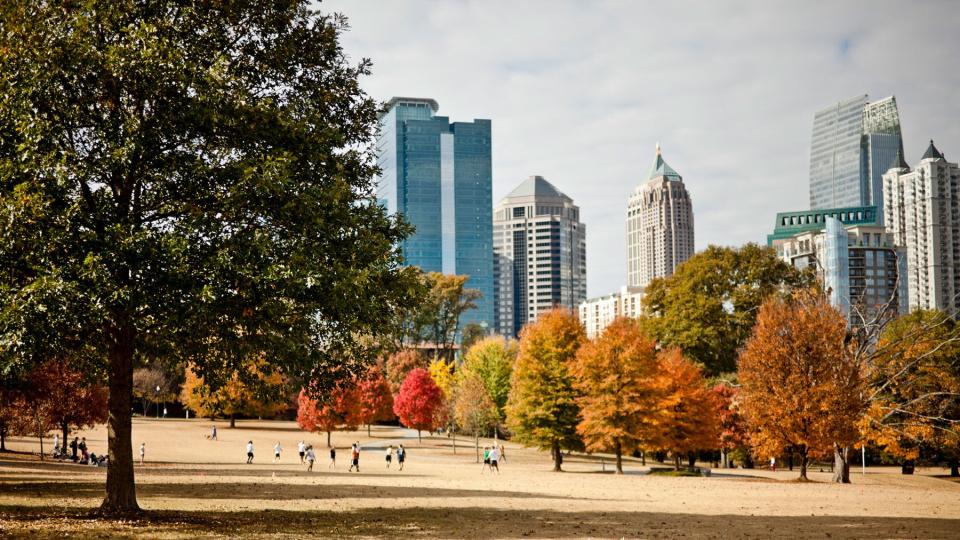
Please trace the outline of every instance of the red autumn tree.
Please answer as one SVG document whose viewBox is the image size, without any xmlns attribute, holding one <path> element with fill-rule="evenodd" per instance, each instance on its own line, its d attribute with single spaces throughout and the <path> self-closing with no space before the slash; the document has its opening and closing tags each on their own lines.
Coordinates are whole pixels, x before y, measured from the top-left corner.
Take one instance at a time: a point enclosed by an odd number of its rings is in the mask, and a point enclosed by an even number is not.
<svg viewBox="0 0 960 540">
<path fill-rule="evenodd" d="M 369 437 L 371 423 L 381 420 L 390 420 L 393 416 L 393 400 L 390 385 L 379 366 L 372 366 L 357 385 L 358 412 L 357 419 L 360 423 L 367 425 Z"/>
<path fill-rule="evenodd" d="M 392 394 L 395 395 L 399 393 L 401 385 L 410 371 L 417 368 L 427 368 L 429 364 L 427 358 L 414 349 L 404 349 L 391 355 L 386 362 L 386 376 L 391 388 Z"/>
<path fill-rule="evenodd" d="M 739 397 L 739 389 L 722 382 L 714 386 L 712 390 L 716 404 L 716 411 L 719 424 L 719 446 L 721 450 L 723 467 L 729 467 L 729 451 L 749 445 L 749 440 L 746 421 L 740 410 Z"/>
<path fill-rule="evenodd" d="M 643 334 L 635 320 L 621 317 L 608 326 L 599 337 L 582 345 L 570 367 L 574 380 L 574 387 L 581 393 L 577 400 L 582 415 L 576 430 L 583 436 L 587 451 L 613 451 L 616 457 L 616 474 L 623 474 L 622 455 L 653 441 L 659 404 L 659 390 L 656 384 L 657 366 L 655 343 Z"/>
<path fill-rule="evenodd" d="M 847 349 L 847 322 L 822 293 L 810 289 L 794 293 L 790 298 L 770 298 L 762 306 L 752 335 L 741 354 L 738 363 L 738 377 L 741 384 L 742 409 L 751 431 L 751 445 L 756 453 L 765 456 L 779 456 L 788 448 L 792 448 L 800 457 L 800 480 L 807 480 L 808 455 L 829 455 L 836 445 L 840 447 L 852 446 L 859 438 L 856 424 L 864 412 L 864 383 L 860 365 Z"/>
<path fill-rule="evenodd" d="M 358 416 L 358 402 L 354 391 L 345 387 L 338 387 L 324 400 L 318 400 L 310 397 L 305 390 L 301 390 L 298 400 L 297 423 L 301 429 L 315 433 L 326 432 L 327 436 L 327 446 L 331 447 L 331 433 L 338 429 L 351 430 L 355 429 L 359 423 Z"/>
<path fill-rule="evenodd" d="M 660 407 L 662 414 L 659 448 L 670 452 L 674 459 L 675 468 L 679 471 L 681 456 L 689 455 L 699 450 L 716 448 L 719 435 L 715 400 L 702 375 L 701 368 L 683 356 L 679 349 L 671 348 L 659 354 L 660 373 L 659 378 L 660 389 L 662 393 Z"/>
<path fill-rule="evenodd" d="M 398 395 L 394 401 L 393 409 L 403 425 L 418 431 L 418 440 L 420 440 L 422 430 L 434 430 L 437 426 L 438 413 L 443 404 L 443 394 L 426 369 L 416 368 L 409 372 L 402 384 Z"/>
</svg>

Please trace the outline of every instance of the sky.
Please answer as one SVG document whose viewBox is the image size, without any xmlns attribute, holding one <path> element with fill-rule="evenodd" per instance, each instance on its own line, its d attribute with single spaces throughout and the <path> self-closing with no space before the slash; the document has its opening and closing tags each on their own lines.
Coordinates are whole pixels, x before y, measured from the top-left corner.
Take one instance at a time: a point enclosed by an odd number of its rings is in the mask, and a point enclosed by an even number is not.
<svg viewBox="0 0 960 540">
<path fill-rule="evenodd" d="M 326 0 L 319 9 L 346 14 L 351 28 L 341 39 L 350 60 L 372 59 L 372 74 L 361 82 L 367 93 L 383 102 L 394 96 L 436 98 L 440 114 L 458 122 L 480 118 L 492 120 L 493 205 L 529 175 L 542 175 L 577 203 L 587 230 L 588 297 L 612 293 L 626 283 L 625 212 L 630 193 L 645 179 L 659 141 L 665 161 L 682 175 L 693 202 L 696 247 L 763 242 L 773 228 L 776 212 L 809 209 L 808 172 L 813 113 L 847 98 L 867 93 L 872 100 L 895 94 L 899 107 L 907 162 L 915 165 L 932 138 L 951 163 L 960 159 L 960 3 L 947 1 L 781 2 L 679 2 L 528 0 Z"/>
</svg>

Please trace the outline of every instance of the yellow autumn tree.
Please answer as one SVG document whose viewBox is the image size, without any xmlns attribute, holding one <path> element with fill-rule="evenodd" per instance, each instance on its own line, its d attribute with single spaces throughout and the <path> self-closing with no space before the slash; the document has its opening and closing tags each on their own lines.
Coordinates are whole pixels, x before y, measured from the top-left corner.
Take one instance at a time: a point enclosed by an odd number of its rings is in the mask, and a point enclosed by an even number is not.
<svg viewBox="0 0 960 540">
<path fill-rule="evenodd" d="M 616 474 L 623 474 L 622 454 L 643 447 L 655 440 L 660 393 L 657 384 L 657 362 L 655 342 L 642 334 L 635 319 L 618 318 L 606 328 L 600 336 L 581 347 L 571 368 L 576 388 L 581 394 L 577 400 L 581 413 L 577 429 L 589 451 L 612 451 L 616 457 Z"/>
<path fill-rule="evenodd" d="M 219 416 L 229 417 L 231 428 L 235 427 L 236 415 L 257 416 L 272 416 L 291 406 L 287 398 L 285 381 L 281 373 L 271 369 L 264 359 L 251 360 L 243 367 L 248 371 L 243 374 L 234 372 L 223 385 L 217 388 L 212 388 L 204 382 L 204 378 L 196 373 L 196 369 L 191 364 L 186 370 L 184 383 L 181 389 L 181 402 L 200 416 L 213 418 Z"/>
<path fill-rule="evenodd" d="M 791 446 L 800 458 L 800 480 L 807 480 L 808 457 L 830 455 L 835 446 L 851 446 L 859 439 L 857 424 L 865 409 L 863 379 L 859 363 L 848 352 L 846 346 L 847 324 L 844 318 L 818 290 L 801 290 L 786 298 L 770 298 L 762 305 L 752 334 L 739 358 L 738 377 L 741 384 L 742 411 L 752 431 L 750 440 L 755 452 L 761 456 L 778 456 Z"/>
</svg>

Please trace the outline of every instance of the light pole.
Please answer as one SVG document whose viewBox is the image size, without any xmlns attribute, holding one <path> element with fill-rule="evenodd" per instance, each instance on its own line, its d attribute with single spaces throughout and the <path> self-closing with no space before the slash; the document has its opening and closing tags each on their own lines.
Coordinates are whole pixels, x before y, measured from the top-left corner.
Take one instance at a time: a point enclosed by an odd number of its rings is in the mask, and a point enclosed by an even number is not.
<svg viewBox="0 0 960 540">
<path fill-rule="evenodd" d="M 155 389 L 155 400 L 157 419 L 161 418 L 160 417 L 159 400 L 159 395 L 160 387 L 158 384 Z"/>
</svg>

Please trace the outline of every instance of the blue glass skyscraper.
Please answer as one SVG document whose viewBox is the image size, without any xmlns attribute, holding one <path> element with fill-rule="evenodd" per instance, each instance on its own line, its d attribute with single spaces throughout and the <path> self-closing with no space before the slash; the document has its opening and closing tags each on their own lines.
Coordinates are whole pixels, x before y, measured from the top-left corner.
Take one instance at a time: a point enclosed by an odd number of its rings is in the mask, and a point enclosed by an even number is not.
<svg viewBox="0 0 960 540">
<path fill-rule="evenodd" d="M 436 116 L 438 105 L 434 99 L 395 97 L 389 101 L 380 121 L 381 132 L 377 142 L 378 164 L 381 169 L 377 192 L 378 200 L 392 213 L 400 212 L 417 229 L 401 246 L 407 263 L 428 271 L 469 275 L 468 287 L 479 290 L 482 295 L 475 309 L 465 314 L 460 327 L 475 321 L 490 330 L 494 320 L 491 121 L 487 120 L 468 122 L 450 122 L 448 117 Z"/>
</svg>

